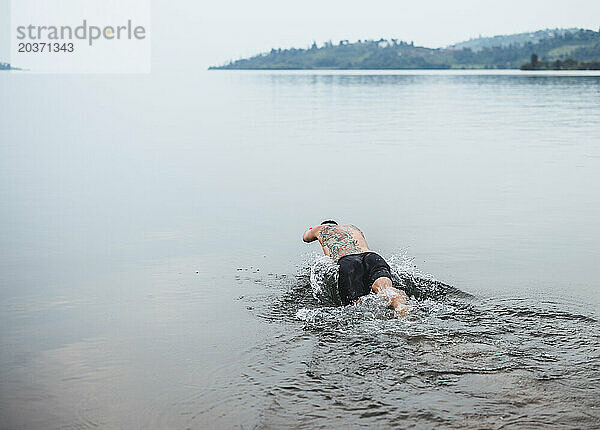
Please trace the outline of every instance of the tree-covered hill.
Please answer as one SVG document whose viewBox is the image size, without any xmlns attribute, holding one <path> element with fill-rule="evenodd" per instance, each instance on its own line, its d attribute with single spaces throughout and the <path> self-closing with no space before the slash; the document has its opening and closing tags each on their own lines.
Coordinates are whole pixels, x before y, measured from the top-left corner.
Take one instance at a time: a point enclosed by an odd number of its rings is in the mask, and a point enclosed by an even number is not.
<svg viewBox="0 0 600 430">
<path fill-rule="evenodd" d="M 548 63 L 560 60 L 574 59 L 579 62 L 591 63 L 600 61 L 600 32 L 581 29 L 576 31 L 556 30 L 535 42 L 511 43 L 505 46 L 483 47 L 477 50 L 467 47 L 459 48 L 426 48 L 395 39 L 366 40 L 353 43 L 343 40 L 338 43 L 327 42 L 319 47 L 315 43 L 308 49 L 273 49 L 269 52 L 257 55 L 250 58 L 232 61 L 225 65 L 212 67 L 210 69 L 447 69 L 451 68 L 468 69 L 484 68 L 499 69 L 517 69 L 530 60 L 532 54 L 536 54 L 540 60 Z"/>
<path fill-rule="evenodd" d="M 521 46 L 529 42 L 534 44 L 543 39 L 559 36 L 563 36 L 567 33 L 574 33 L 580 30 L 576 28 L 571 28 L 569 29 L 550 29 L 540 30 L 533 32 L 520 33 L 508 35 L 498 35 L 491 37 L 481 37 L 472 39 L 452 45 L 448 46 L 449 49 L 458 49 L 469 48 L 476 52 L 481 50 L 484 48 L 492 48 L 497 46 L 506 47 L 512 45 L 517 46 Z"/>
</svg>

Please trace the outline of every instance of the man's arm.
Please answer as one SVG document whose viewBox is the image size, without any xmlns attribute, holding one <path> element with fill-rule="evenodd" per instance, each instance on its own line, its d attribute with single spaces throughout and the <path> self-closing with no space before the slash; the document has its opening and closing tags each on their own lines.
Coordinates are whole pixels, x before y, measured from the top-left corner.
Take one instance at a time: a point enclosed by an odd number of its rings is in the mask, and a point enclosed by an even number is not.
<svg viewBox="0 0 600 430">
<path fill-rule="evenodd" d="M 315 227 L 310 228 L 304 232 L 302 239 L 303 241 L 308 243 L 317 240 L 317 234 L 320 230 L 319 225 Z"/>
</svg>

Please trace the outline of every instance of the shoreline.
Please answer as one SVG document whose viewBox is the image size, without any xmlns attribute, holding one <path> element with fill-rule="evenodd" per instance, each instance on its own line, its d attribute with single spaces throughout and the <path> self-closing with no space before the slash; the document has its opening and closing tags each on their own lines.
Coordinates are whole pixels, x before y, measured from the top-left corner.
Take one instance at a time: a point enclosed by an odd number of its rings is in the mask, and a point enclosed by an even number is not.
<svg viewBox="0 0 600 430">
<path fill-rule="evenodd" d="M 209 68 L 205 71 L 232 72 L 243 72 L 251 74 L 279 74 L 302 75 L 433 75 L 431 76 L 440 75 L 487 75 L 492 76 L 496 75 L 509 76 L 561 76 L 600 77 L 600 70 L 531 70 L 509 69 L 225 69 Z"/>
</svg>

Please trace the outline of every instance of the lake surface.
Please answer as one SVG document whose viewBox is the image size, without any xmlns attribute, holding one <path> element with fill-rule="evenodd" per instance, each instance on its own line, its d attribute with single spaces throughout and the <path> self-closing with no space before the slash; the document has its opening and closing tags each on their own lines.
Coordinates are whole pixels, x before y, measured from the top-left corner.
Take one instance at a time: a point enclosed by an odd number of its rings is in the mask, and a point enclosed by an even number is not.
<svg viewBox="0 0 600 430">
<path fill-rule="evenodd" d="M 0 429 L 165 428 L 599 428 L 600 419 L 600 76 L 589 73 L 349 72 L 215 72 L 137 76 L 103 76 L 0 74 L 0 347 Z M 319 255 L 319 246 L 300 242 L 302 231 L 326 218 L 360 226 L 372 248 L 392 263 L 396 283 L 412 295 L 410 316 L 398 320 L 375 296 L 348 308 L 332 307 L 325 296 L 335 290 L 335 266 Z"/>
</svg>

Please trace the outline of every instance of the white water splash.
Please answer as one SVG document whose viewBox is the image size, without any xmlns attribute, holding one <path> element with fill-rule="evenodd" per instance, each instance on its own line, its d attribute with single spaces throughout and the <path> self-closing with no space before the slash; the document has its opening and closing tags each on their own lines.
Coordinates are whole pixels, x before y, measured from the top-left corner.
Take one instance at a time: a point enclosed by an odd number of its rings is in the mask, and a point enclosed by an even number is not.
<svg viewBox="0 0 600 430">
<path fill-rule="evenodd" d="M 330 258 L 326 256 L 319 256 L 312 264 L 310 270 L 310 283 L 313 296 L 320 302 L 327 305 L 339 305 L 341 302 L 339 298 L 339 294 L 337 285 L 338 279 L 338 270 L 339 266 Z"/>
<path fill-rule="evenodd" d="M 429 274 L 423 273 L 414 263 L 415 258 L 408 255 L 407 250 L 400 250 L 388 256 L 386 260 L 390 266 L 392 273 L 400 277 L 408 278 L 415 282 L 419 280 L 436 281 L 436 278 Z"/>
<path fill-rule="evenodd" d="M 312 253 L 305 255 L 305 263 L 310 269 L 310 283 L 312 296 L 325 306 L 339 306 L 341 302 L 339 295 L 337 283 L 339 266 L 329 257 Z M 411 284 L 421 284 L 429 282 L 432 283 L 436 282 L 436 278 L 428 274 L 424 274 L 414 263 L 414 257 L 410 257 L 405 250 L 399 250 L 385 257 L 389 265 L 394 276 L 394 283 L 397 288 L 404 289 Z"/>
<path fill-rule="evenodd" d="M 358 312 L 364 320 L 368 316 L 378 319 L 388 313 L 389 298 L 373 294 L 362 297 L 356 305 L 342 307 L 337 284 L 339 266 L 329 257 L 322 255 L 310 254 L 305 256 L 306 265 L 310 268 L 310 284 L 312 295 L 322 306 L 314 309 L 304 308 L 298 310 L 295 317 L 306 322 L 314 322 L 323 320 L 354 317 Z M 390 266 L 394 279 L 395 286 L 409 292 L 411 283 L 414 292 L 414 285 L 419 285 L 420 289 L 427 291 L 435 289 L 436 280 L 433 276 L 422 273 L 414 263 L 414 257 L 410 257 L 404 249 L 390 255 L 385 258 Z M 433 310 L 437 307 L 428 301 L 418 304 L 414 296 L 409 302 L 409 310 L 424 308 Z"/>
</svg>

